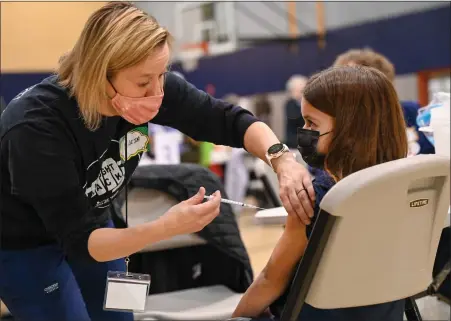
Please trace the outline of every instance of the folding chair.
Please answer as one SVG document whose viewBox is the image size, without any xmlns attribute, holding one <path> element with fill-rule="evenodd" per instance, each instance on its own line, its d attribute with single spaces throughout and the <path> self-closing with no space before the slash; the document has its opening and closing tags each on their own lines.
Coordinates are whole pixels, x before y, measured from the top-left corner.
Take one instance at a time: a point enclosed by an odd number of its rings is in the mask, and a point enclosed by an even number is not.
<svg viewBox="0 0 451 321">
<path fill-rule="evenodd" d="M 248 159 L 247 165 L 249 172 L 249 176 L 250 180 L 248 189 L 257 190 L 262 191 L 257 196 L 261 195 L 264 199 L 265 203 L 267 207 L 277 207 L 282 205 L 281 201 L 277 193 L 278 189 L 278 180 L 276 175 L 272 169 L 265 163 L 262 160 L 253 158 Z M 250 157 L 249 155 L 246 156 Z"/>
<path fill-rule="evenodd" d="M 393 301 L 407 298 L 406 315 L 409 321 L 421 320 L 415 301 L 416 295 L 423 292 L 431 283 L 433 266 L 441 231 L 444 225 L 450 202 L 450 158 L 434 155 L 421 155 L 382 164 L 360 171 L 342 180 L 327 193 L 320 205 L 321 210 L 318 216 L 305 253 L 298 267 L 280 321 L 293 321 L 297 319 L 305 302 L 318 309 L 329 309 L 364 306 Z M 378 274 L 377 278 L 368 277 L 372 274 Z"/>
</svg>

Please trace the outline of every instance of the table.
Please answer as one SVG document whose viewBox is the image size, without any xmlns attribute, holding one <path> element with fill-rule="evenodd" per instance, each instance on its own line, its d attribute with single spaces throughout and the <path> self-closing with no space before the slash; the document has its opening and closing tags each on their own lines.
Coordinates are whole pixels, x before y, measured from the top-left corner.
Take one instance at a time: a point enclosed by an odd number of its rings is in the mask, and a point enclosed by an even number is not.
<svg viewBox="0 0 451 321">
<path fill-rule="evenodd" d="M 256 222 L 260 224 L 272 224 L 281 225 L 285 224 L 286 220 L 286 218 L 288 214 L 284 208 L 285 207 L 278 207 L 276 208 L 258 211 L 254 217 Z M 445 227 L 450 226 L 451 208 L 451 206 L 448 211 L 448 215 L 447 215 L 445 223 Z"/>
</svg>

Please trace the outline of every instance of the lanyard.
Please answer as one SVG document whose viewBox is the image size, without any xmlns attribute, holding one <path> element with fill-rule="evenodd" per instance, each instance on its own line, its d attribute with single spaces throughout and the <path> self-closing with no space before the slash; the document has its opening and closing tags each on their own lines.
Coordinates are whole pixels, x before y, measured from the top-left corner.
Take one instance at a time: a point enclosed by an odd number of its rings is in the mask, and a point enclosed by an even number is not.
<svg viewBox="0 0 451 321">
<path fill-rule="evenodd" d="M 127 136 L 128 132 L 126 132 L 124 142 L 125 155 L 124 166 L 124 171 L 125 191 L 125 220 L 126 226 L 128 229 L 128 183 L 126 173 L 126 164 L 128 157 L 127 153 L 128 141 Z M 126 275 L 129 275 L 129 264 L 130 260 L 129 256 L 125 256 L 126 271 Z M 119 147 L 120 149 L 120 144 Z"/>
<path fill-rule="evenodd" d="M 127 136 L 128 132 L 125 134 L 124 141 L 125 157 L 123 165 L 124 169 L 125 192 L 125 222 L 127 228 L 128 226 L 128 185 L 126 173 L 126 163 L 128 156 L 127 151 L 127 147 L 128 143 Z M 129 264 L 130 260 L 129 256 L 125 256 L 126 271 L 126 275 L 129 275 Z M 112 200 L 110 196 L 108 197 L 109 203 L 109 205 L 113 211 L 114 212 L 116 212 L 114 208 Z M 105 185 L 106 180 L 103 173 L 102 164 L 101 166 L 100 172 Z M 120 151 L 120 147 L 119 145 L 119 149 Z"/>
</svg>

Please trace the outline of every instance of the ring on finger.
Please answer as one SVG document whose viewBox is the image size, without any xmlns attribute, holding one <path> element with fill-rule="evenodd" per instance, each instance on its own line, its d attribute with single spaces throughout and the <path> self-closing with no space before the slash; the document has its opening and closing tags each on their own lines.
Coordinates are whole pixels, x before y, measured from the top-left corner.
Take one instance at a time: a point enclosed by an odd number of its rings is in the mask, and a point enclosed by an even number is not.
<svg viewBox="0 0 451 321">
<path fill-rule="evenodd" d="M 297 195 L 303 191 L 306 191 L 306 189 L 302 189 L 298 191 L 297 190 L 296 195 Z"/>
</svg>

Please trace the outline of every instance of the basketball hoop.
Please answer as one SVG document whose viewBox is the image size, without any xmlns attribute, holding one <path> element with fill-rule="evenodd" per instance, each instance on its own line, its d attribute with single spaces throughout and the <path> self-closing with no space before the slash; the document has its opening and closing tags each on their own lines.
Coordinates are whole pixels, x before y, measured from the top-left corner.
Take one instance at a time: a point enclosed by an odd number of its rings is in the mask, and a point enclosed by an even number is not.
<svg viewBox="0 0 451 321">
<path fill-rule="evenodd" d="M 195 43 L 191 43 L 185 44 L 181 46 L 181 50 L 182 52 L 191 51 L 195 51 L 197 52 L 202 51 L 203 56 L 204 55 L 208 55 L 209 43 L 206 41 L 202 41 L 204 42 Z"/>
<path fill-rule="evenodd" d="M 184 69 L 189 72 L 193 71 L 197 68 L 199 59 L 203 56 L 208 55 L 208 42 L 202 42 L 198 43 L 195 43 L 182 45 L 180 49 L 180 56 L 182 65 Z"/>
</svg>

